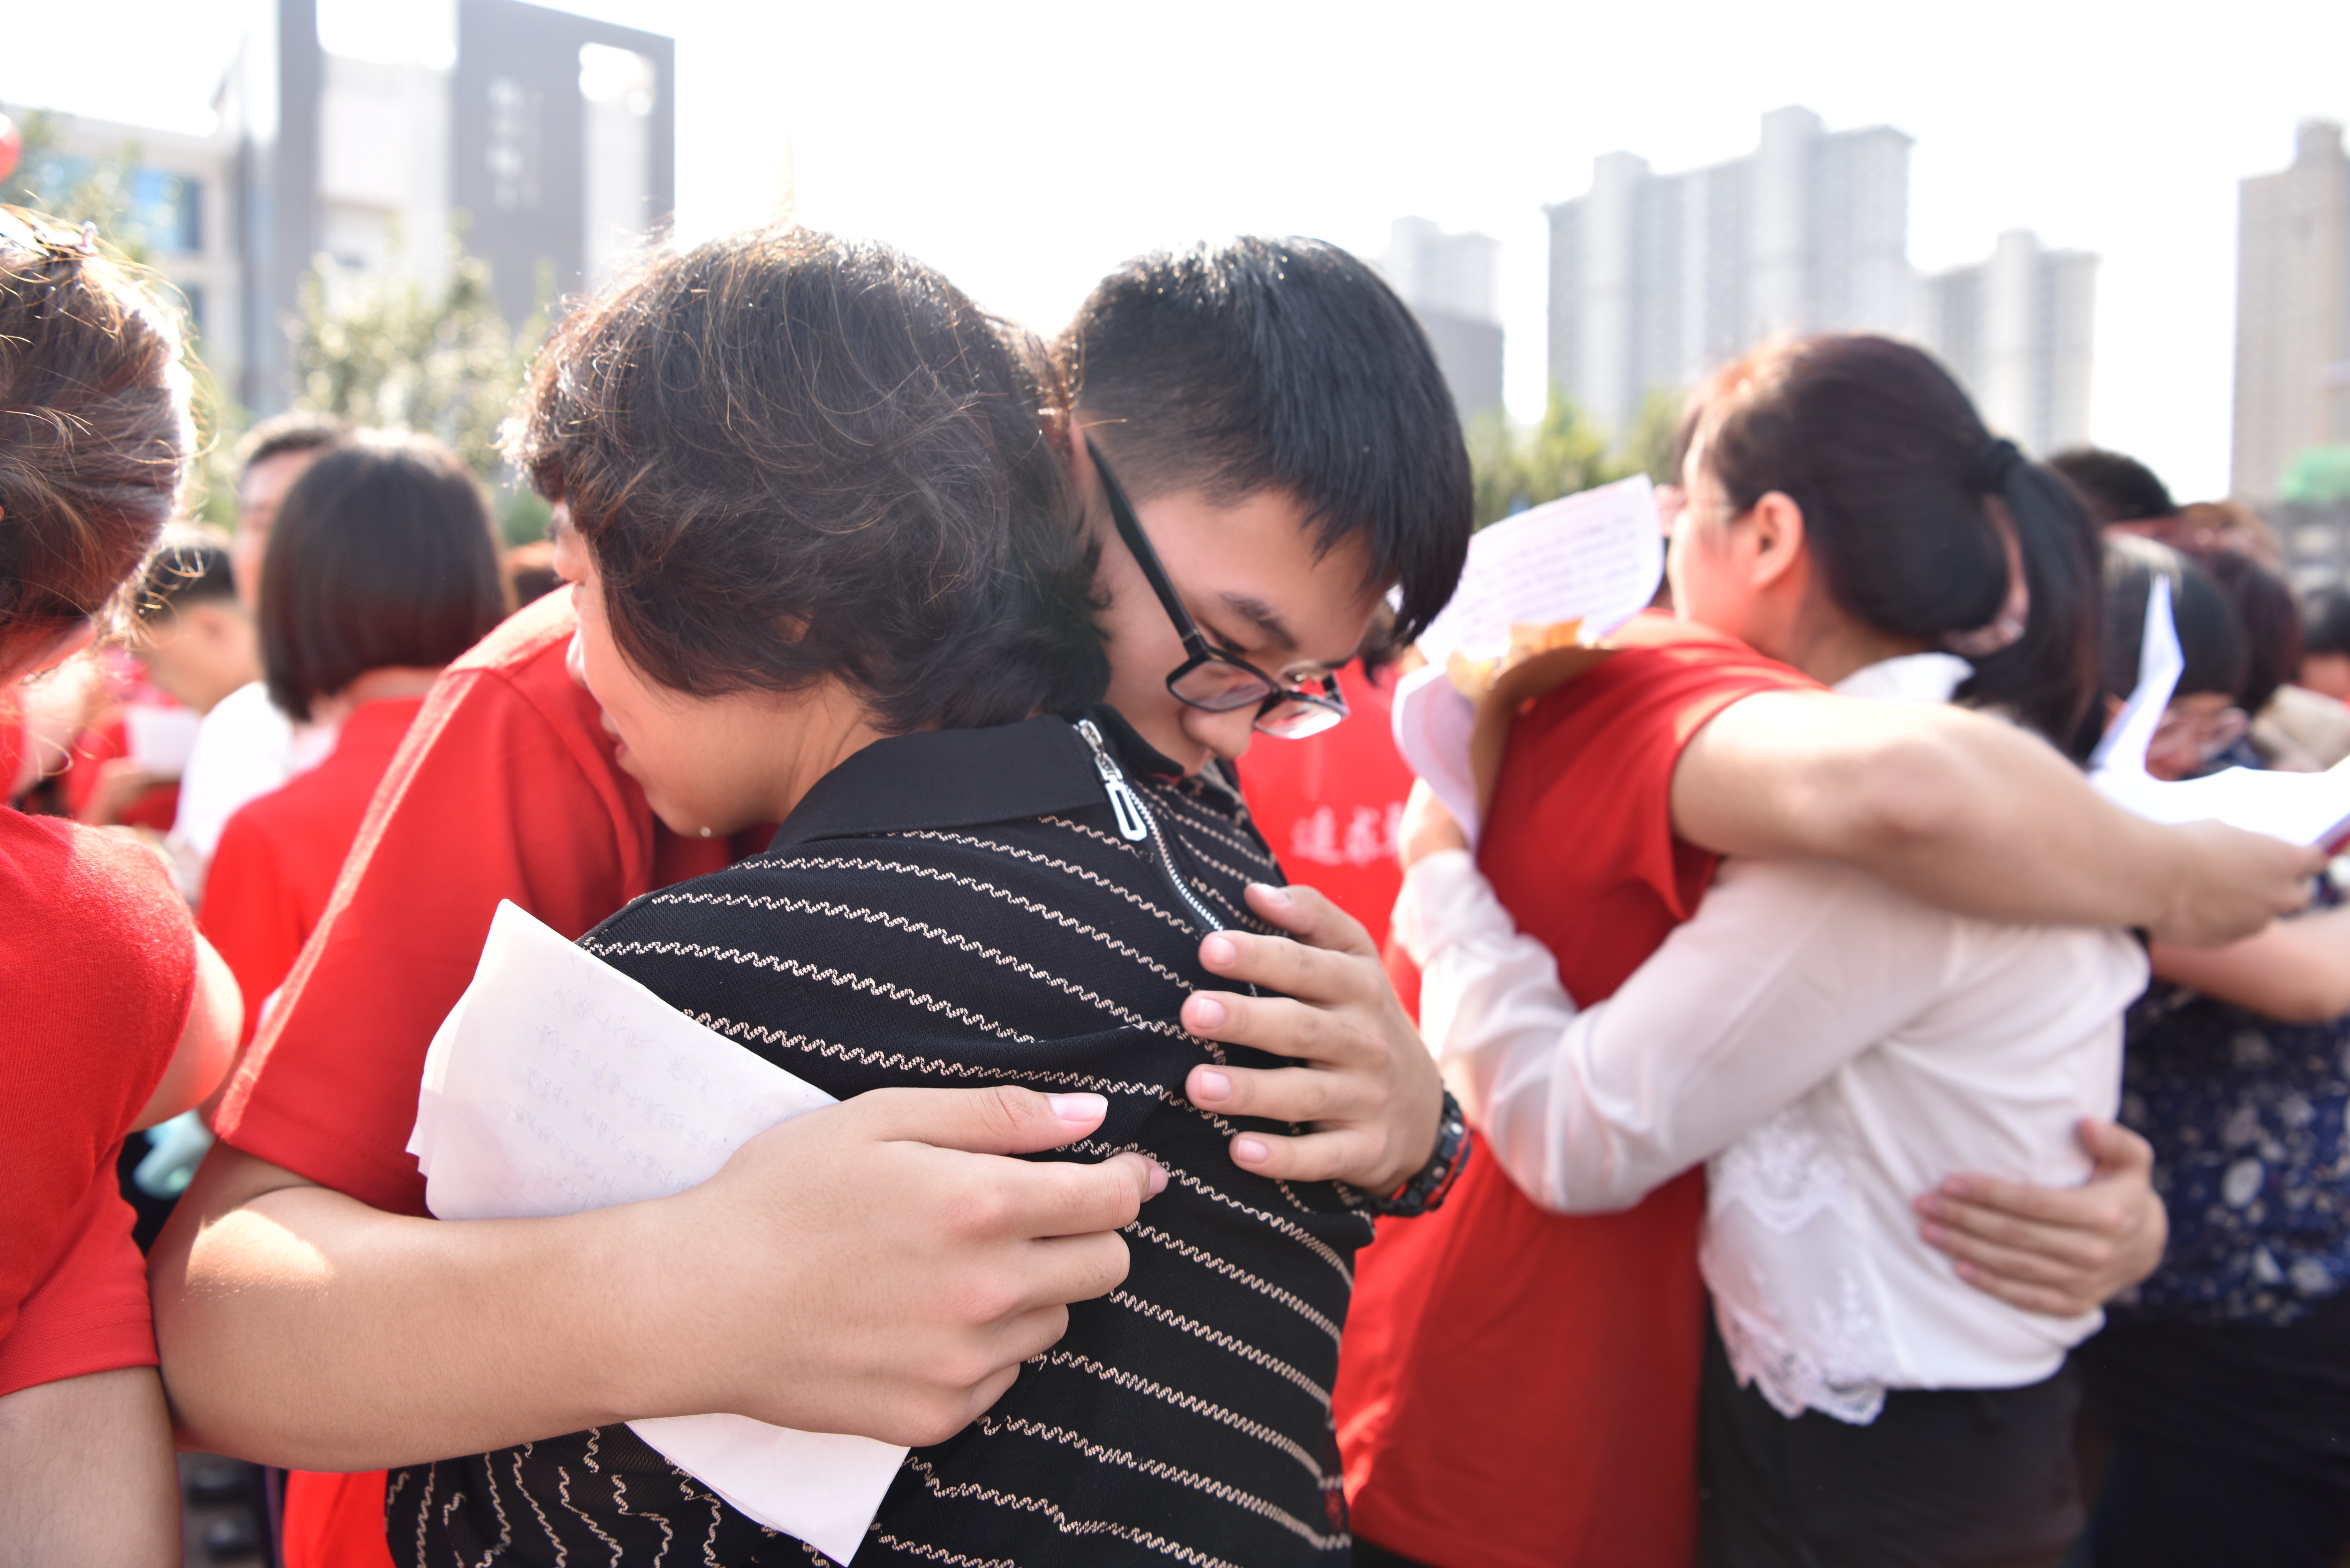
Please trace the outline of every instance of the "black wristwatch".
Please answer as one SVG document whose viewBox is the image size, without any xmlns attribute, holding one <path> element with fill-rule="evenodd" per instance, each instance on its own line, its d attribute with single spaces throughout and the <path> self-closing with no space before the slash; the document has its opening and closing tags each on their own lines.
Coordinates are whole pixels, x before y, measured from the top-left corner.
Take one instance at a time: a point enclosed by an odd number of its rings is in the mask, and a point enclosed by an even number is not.
<svg viewBox="0 0 2350 1568">
<path fill-rule="evenodd" d="M 1400 1188 L 1382 1198 L 1374 1199 L 1369 1206 L 1374 1214 L 1406 1217 L 1428 1213 L 1440 1206 L 1463 1166 L 1473 1145 L 1473 1135 L 1454 1096 L 1447 1089 L 1442 1098 L 1438 1138 L 1430 1160 Z"/>
</svg>

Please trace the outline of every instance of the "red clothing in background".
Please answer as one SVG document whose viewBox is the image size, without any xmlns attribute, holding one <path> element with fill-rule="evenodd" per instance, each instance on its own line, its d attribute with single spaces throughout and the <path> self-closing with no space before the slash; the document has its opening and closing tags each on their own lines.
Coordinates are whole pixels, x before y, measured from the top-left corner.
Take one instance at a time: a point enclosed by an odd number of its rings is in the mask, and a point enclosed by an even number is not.
<svg viewBox="0 0 2350 1568">
<path fill-rule="evenodd" d="M 8 1114 L 0 1153 L 0 1396 L 36 1384 L 157 1362 L 140 1255 L 131 1241 L 132 1214 L 117 1189 L 116 1158 L 125 1136 L 156 1088 L 185 1028 L 194 985 L 194 936 L 189 915 L 157 856 L 126 837 L 0 807 L 0 1102 Z"/>
<path fill-rule="evenodd" d="M 725 867 L 727 840 L 683 841 L 660 828 L 639 788 L 619 770 L 596 704 L 566 670 L 566 649 L 576 623 L 567 593 L 525 607 L 452 666 L 426 698 L 369 810 L 324 914 L 233 1079 L 216 1120 L 216 1134 L 232 1146 L 389 1212 L 425 1215 L 423 1182 L 405 1146 L 414 1122 L 422 1061 L 434 1032 L 470 981 L 499 899 L 509 899 L 567 937 L 578 936 L 640 893 Z"/>
<path fill-rule="evenodd" d="M 14 797 L 17 773 L 22 764 L 24 736 L 21 717 L 10 707 L 0 707 L 0 807 L 5 807 Z"/>
<path fill-rule="evenodd" d="M 250 1041 L 258 1028 L 263 1002 L 287 977 L 308 934 L 318 926 L 374 794 L 424 700 L 417 697 L 381 700 L 359 705 L 342 724 L 334 753 L 316 768 L 240 808 L 224 826 L 207 879 L 200 925 L 239 981 L 244 1003 L 244 1040 Z"/>
<path fill-rule="evenodd" d="M 1703 1173 L 1690 1171 L 1621 1214 L 1558 1217 L 1537 1210 L 1480 1148 L 1436 1214 L 1379 1222 L 1378 1241 L 1360 1256 L 1335 1402 L 1355 1529 L 1361 1538 L 1442 1568 L 1654 1568 L 1693 1562 L 1696 1538 L 1696 1431 L 1705 1296 L 1697 1264 Z M 1522 929 L 1550 947 L 1569 995 L 1586 1005 L 1608 997 L 1698 905 L 1718 861 L 1672 836 L 1669 785 L 1682 746 L 1728 704 L 1758 691 L 1813 688 L 1806 679 L 1729 639 L 1652 611 L 1610 639 L 1626 650 L 1531 704 L 1515 723 L 1479 848 L 1479 864 Z"/>
<path fill-rule="evenodd" d="M 507 898 L 568 937 L 577 937 L 640 893 L 725 867 L 728 841 L 683 841 L 657 824 L 639 788 L 619 769 L 597 705 L 565 668 L 575 621 L 567 592 L 526 606 L 451 667 L 420 705 L 369 805 L 325 908 L 224 1097 L 214 1128 L 223 1141 L 386 1211 L 424 1215 L 424 1184 L 405 1146 L 414 1123 L 422 1062 L 433 1033 L 471 980 L 498 901 Z M 381 1472 L 344 1477 L 296 1472 L 288 1480 L 286 1568 L 367 1568 L 384 1563 Z M 348 801 L 348 781 L 328 784 L 314 805 Z M 369 725 L 359 738 L 369 752 L 385 741 Z M 321 774 L 341 763 L 350 729 Z M 221 897 L 218 862 L 208 900 Z M 369 752 L 352 754 L 354 775 Z"/>
<path fill-rule="evenodd" d="M 1368 929 L 1374 943 L 1383 945 L 1402 876 L 1397 857 L 1397 828 L 1413 777 L 1394 744 L 1390 715 L 1395 678 L 1389 672 L 1375 681 L 1353 663 L 1339 671 L 1340 690 L 1351 711 L 1348 720 L 1320 734 L 1294 742 L 1257 736 L 1238 766 L 1243 794 L 1263 836 L 1292 883 L 1314 886 Z"/>
<path fill-rule="evenodd" d="M 76 738 L 68 766 L 59 782 L 67 809 L 78 818 L 87 811 L 105 763 L 130 755 L 128 720 L 123 704 L 110 709 Z M 122 826 L 150 828 L 159 834 L 169 833 L 176 815 L 179 784 L 174 781 L 153 785 L 140 794 L 121 813 L 117 821 Z M 251 1012 L 248 1004 L 247 1029 L 251 1027 Z"/>
</svg>

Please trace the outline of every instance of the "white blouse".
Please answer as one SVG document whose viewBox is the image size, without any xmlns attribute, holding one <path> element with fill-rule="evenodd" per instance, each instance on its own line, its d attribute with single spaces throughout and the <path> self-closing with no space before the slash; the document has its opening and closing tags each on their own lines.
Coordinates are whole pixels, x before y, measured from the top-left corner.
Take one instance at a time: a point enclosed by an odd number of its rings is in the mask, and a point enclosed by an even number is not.
<svg viewBox="0 0 2350 1568">
<path fill-rule="evenodd" d="M 2053 1319 L 2014 1308 L 1969 1286 L 1918 1235 L 1910 1200 L 1955 1171 L 1976 1171 L 2052 1186 L 2081 1182 L 2091 1168 L 2074 1136 L 2079 1116 L 2113 1115 L 2118 1097 L 2122 1011 L 2146 986 L 2147 965 L 2138 944 L 2119 931 L 1996 924 L 1933 909 L 1850 867 L 1823 862 L 1725 861 L 1699 910 L 1607 1001 L 1577 1011 L 1546 948 L 1519 931 L 1466 853 L 1446 851 L 1412 867 L 1395 911 L 1396 934 L 1423 971 L 1421 1026 L 1462 1104 L 1516 1185 L 1546 1210 L 1589 1212 L 1623 1209 L 1693 1164 L 1709 1163 L 1709 1212 L 1700 1259 L 1733 1366 L 1788 1416 L 1814 1407 L 1856 1425 L 1875 1419 L 1887 1388 L 2016 1387 L 2047 1377 L 2103 1314 Z M 1944 701 L 1967 667 L 1944 654 L 1872 665 L 1838 689 L 1893 700 Z"/>
</svg>

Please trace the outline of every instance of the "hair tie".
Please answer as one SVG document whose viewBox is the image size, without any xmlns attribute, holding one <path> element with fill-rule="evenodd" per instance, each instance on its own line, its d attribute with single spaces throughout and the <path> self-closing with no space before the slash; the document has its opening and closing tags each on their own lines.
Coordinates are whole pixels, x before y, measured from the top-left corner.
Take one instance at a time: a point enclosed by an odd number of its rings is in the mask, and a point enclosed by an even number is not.
<svg viewBox="0 0 2350 1568">
<path fill-rule="evenodd" d="M 1994 493 L 2003 492 L 2010 475 L 2026 461 L 2013 441 L 2001 438 L 1991 441 L 1981 450 L 1969 466 L 1966 480 L 1969 488 L 1973 491 Z"/>
<path fill-rule="evenodd" d="M 1976 661 L 2012 646 L 2024 636 L 2030 607 L 2029 588 L 2014 520 L 2005 504 L 1994 495 L 1987 497 L 1987 516 L 2002 545 L 2009 580 L 2005 598 L 1992 620 L 1979 628 L 1946 635 L 1942 641 L 1946 649 Z M 2004 448 L 2008 472 L 2022 459 L 2012 442 L 2000 441 L 1985 451 L 1986 459 L 1994 455 L 1998 448 Z"/>
</svg>

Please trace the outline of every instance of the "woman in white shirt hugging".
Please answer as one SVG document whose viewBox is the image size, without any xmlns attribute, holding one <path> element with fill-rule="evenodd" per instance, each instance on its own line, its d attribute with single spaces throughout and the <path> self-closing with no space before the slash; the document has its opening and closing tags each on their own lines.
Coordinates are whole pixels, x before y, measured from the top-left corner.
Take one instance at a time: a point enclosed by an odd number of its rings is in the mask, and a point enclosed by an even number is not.
<svg viewBox="0 0 2350 1568">
<path fill-rule="evenodd" d="M 1521 934 L 1424 790 L 1405 834 L 1409 873 L 1396 915 L 1397 936 L 1423 969 L 1422 1026 L 1462 1102 L 1518 1187 L 1544 1208 L 1575 1213 L 1619 1210 L 1697 1163 L 1711 1173 L 1701 1264 L 1715 1306 L 1702 1408 L 1703 1555 L 1707 1564 L 2055 1564 L 2082 1521 L 2071 1444 L 2077 1396 L 2064 1357 L 2101 1319 L 2038 1315 L 1969 1286 L 1919 1235 L 1911 1199 L 1960 1170 L 2064 1186 L 2090 1174 L 2075 1127 L 2116 1110 L 2123 1010 L 2147 981 L 2140 946 L 2120 931 L 1997 924 L 1931 908 L 1846 865 L 1729 860 L 1690 919 L 1607 1002 L 1578 1011 L 1544 946 Z M 1674 522 L 1669 569 L 1678 610 L 1848 694 L 1893 701 L 1972 701 L 2050 737 L 2070 735 L 2097 691 L 2097 555 L 2094 526 L 2064 483 L 1990 434 L 1955 381 L 1922 352 L 1882 338 L 1830 336 L 1765 348 L 1720 373 L 1694 401 L 1682 431 L 1684 505 Z"/>
</svg>

